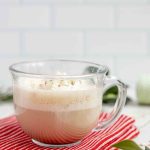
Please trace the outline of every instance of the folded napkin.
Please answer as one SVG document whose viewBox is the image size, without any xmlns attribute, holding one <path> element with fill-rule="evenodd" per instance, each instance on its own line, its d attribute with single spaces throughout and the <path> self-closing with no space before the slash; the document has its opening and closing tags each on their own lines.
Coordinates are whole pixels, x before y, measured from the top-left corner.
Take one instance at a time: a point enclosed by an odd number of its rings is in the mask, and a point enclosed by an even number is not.
<svg viewBox="0 0 150 150">
<path fill-rule="evenodd" d="M 139 133 L 138 129 L 134 126 L 135 119 L 134 121 L 134 119 L 130 117 L 125 115 L 121 115 L 115 122 L 115 123 L 110 126 L 109 127 L 98 132 L 95 131 L 91 133 L 82 140 L 80 144 L 74 146 L 69 148 L 55 148 L 54 150 L 115 150 L 117 149 L 110 147 L 115 143 L 116 143 L 125 139 L 132 139 L 136 137 Z M 0 119 L 0 150 L 53 150 L 52 148 L 46 148 L 38 146 L 33 143 L 32 144 L 31 138 L 22 131 L 15 117 L 16 116 L 11 116 L 11 117 Z M 106 119 L 109 115 L 106 113 L 102 113 L 99 119 L 102 120 Z"/>
</svg>

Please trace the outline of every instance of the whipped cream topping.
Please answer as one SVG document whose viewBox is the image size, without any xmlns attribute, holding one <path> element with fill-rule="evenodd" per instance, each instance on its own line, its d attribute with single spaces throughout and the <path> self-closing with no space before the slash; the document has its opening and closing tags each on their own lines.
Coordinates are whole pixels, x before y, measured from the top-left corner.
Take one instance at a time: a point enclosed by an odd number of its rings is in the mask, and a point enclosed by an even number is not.
<svg viewBox="0 0 150 150">
<path fill-rule="evenodd" d="M 72 79 L 73 80 L 66 79 L 62 80 L 64 79 L 55 79 L 51 80 L 45 79 L 27 78 L 20 78 L 18 82 L 21 87 L 33 89 L 50 90 L 81 90 L 88 89 L 93 86 L 92 85 L 91 83 L 85 80 L 75 79 L 76 80 Z"/>
</svg>

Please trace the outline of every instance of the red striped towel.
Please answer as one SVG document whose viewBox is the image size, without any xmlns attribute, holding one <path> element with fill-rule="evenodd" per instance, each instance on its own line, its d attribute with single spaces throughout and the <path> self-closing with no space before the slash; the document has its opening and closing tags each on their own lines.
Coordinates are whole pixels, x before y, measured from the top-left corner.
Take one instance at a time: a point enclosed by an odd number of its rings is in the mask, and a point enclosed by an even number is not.
<svg viewBox="0 0 150 150">
<path fill-rule="evenodd" d="M 136 137 L 139 133 L 138 129 L 134 126 L 135 119 L 134 121 L 134 119 L 130 117 L 125 115 L 121 115 L 114 124 L 107 128 L 98 132 L 95 131 L 91 133 L 82 140 L 81 143 L 75 146 L 68 148 L 59 148 L 54 150 L 115 150 L 115 148 L 111 148 L 111 145 L 122 140 L 127 139 L 132 139 Z M 31 142 L 31 138 L 26 135 L 21 129 L 16 120 L 15 116 L 11 116 L 13 117 L 3 118 L 5 119 L 0 119 L 0 150 L 52 150 L 52 148 L 48 148 L 40 147 Z M 106 119 L 108 116 L 108 114 L 104 113 L 100 116 L 100 120 Z"/>
</svg>

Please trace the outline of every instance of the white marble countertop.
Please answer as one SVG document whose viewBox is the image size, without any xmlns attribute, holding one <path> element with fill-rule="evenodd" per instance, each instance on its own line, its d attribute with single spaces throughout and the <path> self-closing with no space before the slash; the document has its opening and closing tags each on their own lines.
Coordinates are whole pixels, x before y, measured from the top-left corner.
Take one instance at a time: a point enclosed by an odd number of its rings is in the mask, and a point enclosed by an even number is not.
<svg viewBox="0 0 150 150">
<path fill-rule="evenodd" d="M 135 103 L 137 102 L 133 102 L 133 103 L 126 105 L 122 113 L 133 117 L 136 119 L 136 123 L 135 123 L 138 128 L 139 128 L 140 132 L 140 135 L 134 140 L 140 144 L 142 144 L 146 145 L 150 144 L 150 106 L 142 106 Z M 9 102 L 5 103 L 7 102 L 3 103 L 5 102 L 0 102 L 0 118 L 6 117 L 14 114 L 14 111 L 12 102 Z M 105 106 L 105 109 L 110 109 L 110 106 Z"/>
</svg>

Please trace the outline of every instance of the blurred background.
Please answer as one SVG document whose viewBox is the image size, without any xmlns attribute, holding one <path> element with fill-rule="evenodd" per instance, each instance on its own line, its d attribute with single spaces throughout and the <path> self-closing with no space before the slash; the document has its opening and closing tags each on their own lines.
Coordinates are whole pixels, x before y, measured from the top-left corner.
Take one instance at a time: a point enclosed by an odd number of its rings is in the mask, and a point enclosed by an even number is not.
<svg viewBox="0 0 150 150">
<path fill-rule="evenodd" d="M 13 63 L 20 61 L 38 59 L 45 59 L 58 58 L 73 59 L 86 60 L 95 62 L 106 65 L 110 68 L 110 73 L 118 77 L 130 86 L 134 88 L 139 77 L 143 74 L 150 72 L 149 65 L 150 67 L 150 0 L 0 0 L 0 69 L 1 67 L 0 76 L 0 85 L 5 86 L 11 85 L 11 78 L 8 70 L 8 66 Z"/>
</svg>

